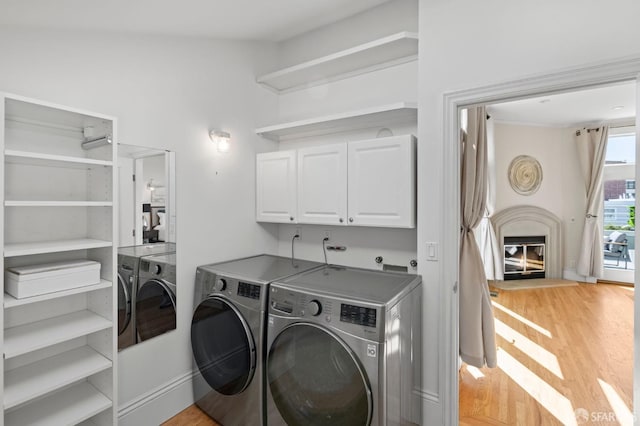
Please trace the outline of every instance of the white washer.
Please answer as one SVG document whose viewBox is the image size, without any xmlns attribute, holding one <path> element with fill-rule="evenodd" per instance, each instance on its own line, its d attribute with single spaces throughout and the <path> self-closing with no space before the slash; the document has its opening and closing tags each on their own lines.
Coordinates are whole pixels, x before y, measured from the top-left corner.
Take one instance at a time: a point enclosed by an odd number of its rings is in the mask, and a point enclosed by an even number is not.
<svg viewBox="0 0 640 426">
<path fill-rule="evenodd" d="M 413 389 L 420 377 L 420 322 L 421 278 L 417 276 L 327 265 L 271 284 L 268 315 L 266 379 L 267 421 L 268 425 L 344 425 L 355 426 L 408 424 L 420 421 L 418 407 L 413 406 Z"/>
</svg>

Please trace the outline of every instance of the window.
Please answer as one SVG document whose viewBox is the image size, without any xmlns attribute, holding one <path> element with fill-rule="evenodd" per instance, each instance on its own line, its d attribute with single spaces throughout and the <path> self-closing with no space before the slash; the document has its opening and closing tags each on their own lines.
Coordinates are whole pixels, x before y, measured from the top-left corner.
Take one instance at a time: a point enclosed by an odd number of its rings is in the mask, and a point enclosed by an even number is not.
<svg viewBox="0 0 640 426">
<path fill-rule="evenodd" d="M 626 234 L 629 253 L 629 262 L 634 257 L 635 251 L 635 151 L 636 144 L 634 127 L 619 128 L 610 128 L 603 174 L 604 185 L 603 190 L 604 201 L 603 212 L 604 237 L 608 238 L 611 233 L 616 232 Z M 605 255 L 604 264 L 606 268 L 625 267 L 627 263 L 623 263 L 616 259 L 610 259 Z M 633 263 L 629 263 L 629 270 L 633 267 Z"/>
</svg>

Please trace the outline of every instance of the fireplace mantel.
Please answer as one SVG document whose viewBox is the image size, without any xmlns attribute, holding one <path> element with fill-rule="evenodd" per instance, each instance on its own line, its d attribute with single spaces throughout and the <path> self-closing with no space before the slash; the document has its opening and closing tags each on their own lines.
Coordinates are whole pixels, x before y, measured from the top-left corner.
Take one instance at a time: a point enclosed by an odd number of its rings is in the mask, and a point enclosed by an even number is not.
<svg viewBox="0 0 640 426">
<path fill-rule="evenodd" d="M 491 220 L 495 230 L 498 243 L 502 246 L 504 242 L 504 237 L 523 236 L 545 236 L 546 241 L 545 254 L 545 261 L 546 277 L 561 279 L 563 274 L 562 225 L 561 220 L 554 214 L 549 211 L 539 207 L 528 205 L 520 205 L 504 209 L 492 216 Z"/>
</svg>

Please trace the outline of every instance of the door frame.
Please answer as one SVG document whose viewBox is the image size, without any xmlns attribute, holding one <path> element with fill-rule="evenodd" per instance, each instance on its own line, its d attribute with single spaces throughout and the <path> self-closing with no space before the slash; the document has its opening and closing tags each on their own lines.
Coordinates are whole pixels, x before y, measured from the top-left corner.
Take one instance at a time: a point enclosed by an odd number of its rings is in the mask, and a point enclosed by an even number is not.
<svg viewBox="0 0 640 426">
<path fill-rule="evenodd" d="M 501 83 L 444 93 L 442 97 L 443 113 L 443 211 L 460 211 L 459 111 L 464 108 L 481 105 L 511 101 L 524 98 L 578 90 L 626 81 L 636 81 L 636 175 L 640 175 L 640 150 L 638 146 L 640 135 L 640 56 L 582 66 Z M 443 308 L 440 315 L 442 325 L 439 335 L 441 360 L 440 377 L 444 425 L 459 425 L 459 385 L 458 381 L 459 351 L 458 333 L 459 321 L 458 273 L 459 269 L 459 239 L 460 215 L 443 215 L 441 224 L 443 232 L 442 253 L 443 264 L 441 269 L 443 290 L 440 294 L 440 304 Z M 634 415 L 640 414 L 640 327 L 634 328 Z M 634 323 L 640 324 L 640 294 L 634 292 Z M 636 274 L 634 287 L 638 288 L 640 274 Z M 636 211 L 639 204 L 636 197 Z"/>
</svg>

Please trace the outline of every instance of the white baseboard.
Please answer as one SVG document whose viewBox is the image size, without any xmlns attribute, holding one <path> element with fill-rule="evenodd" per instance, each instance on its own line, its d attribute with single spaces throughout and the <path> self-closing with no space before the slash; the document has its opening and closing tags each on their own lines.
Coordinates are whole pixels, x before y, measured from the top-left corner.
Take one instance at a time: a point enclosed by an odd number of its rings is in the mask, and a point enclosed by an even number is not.
<svg viewBox="0 0 640 426">
<path fill-rule="evenodd" d="M 422 407 L 422 420 L 419 424 L 426 425 L 443 425 L 444 423 L 442 402 L 438 395 L 423 391 L 414 390 L 414 394 L 419 400 Z"/>
<path fill-rule="evenodd" d="M 121 426 L 157 426 L 181 411 L 193 403 L 193 392 L 192 388 L 193 372 L 190 371 L 169 381 L 162 385 L 120 406 L 118 412 L 118 424 Z"/>
<path fill-rule="evenodd" d="M 576 269 L 564 269 L 563 274 L 563 278 L 567 280 L 570 280 L 591 283 L 595 283 L 597 282 L 597 278 L 584 276 L 577 273 Z"/>
</svg>

